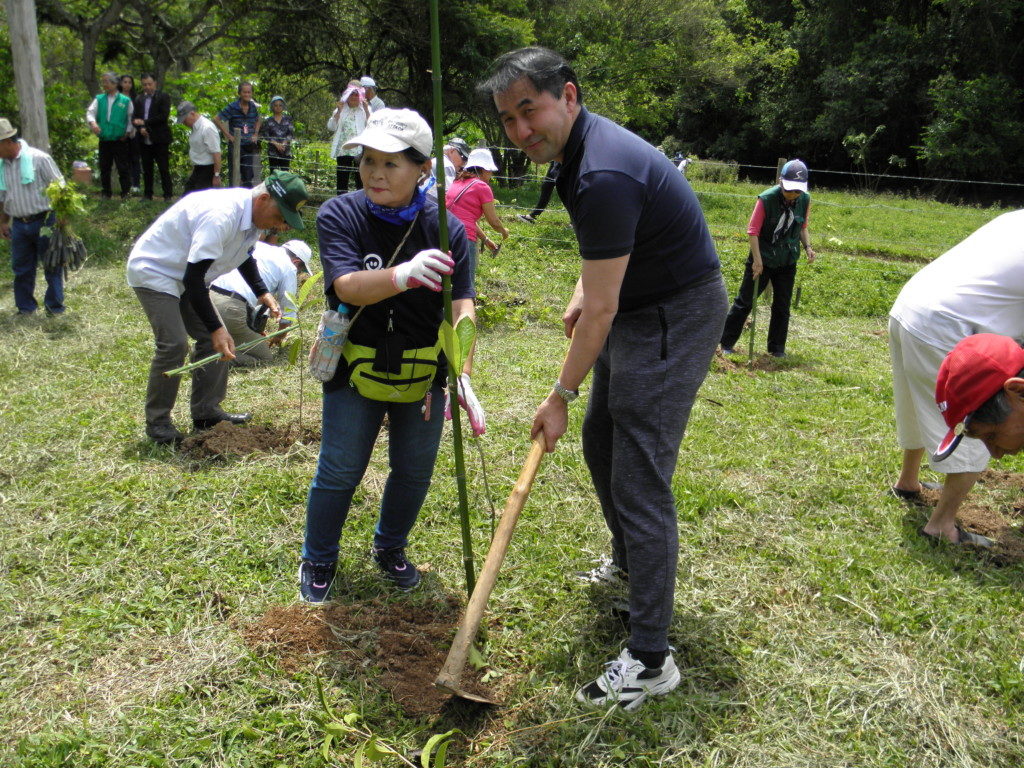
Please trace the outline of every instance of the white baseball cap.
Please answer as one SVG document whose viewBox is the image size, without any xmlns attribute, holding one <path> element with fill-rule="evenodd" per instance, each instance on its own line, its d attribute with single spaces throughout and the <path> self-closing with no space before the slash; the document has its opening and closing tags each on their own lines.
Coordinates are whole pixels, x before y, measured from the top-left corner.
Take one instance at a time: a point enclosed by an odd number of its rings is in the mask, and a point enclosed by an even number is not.
<svg viewBox="0 0 1024 768">
<path fill-rule="evenodd" d="M 480 168 L 484 170 L 496 172 L 498 168 L 489 149 L 485 148 L 478 148 L 471 151 L 465 165 L 468 168 Z"/>
<path fill-rule="evenodd" d="M 364 87 L 368 87 L 377 88 L 376 84 L 373 78 L 369 76 L 363 76 L 360 80 L 360 85 Z"/>
<path fill-rule="evenodd" d="M 281 247 L 285 249 L 289 254 L 297 258 L 303 263 L 305 272 L 311 273 L 310 260 L 312 256 L 311 248 L 304 240 L 294 239 L 284 243 Z"/>
<path fill-rule="evenodd" d="M 343 148 L 350 149 L 360 145 L 388 153 L 397 153 L 411 147 L 426 157 L 431 156 L 433 136 L 431 129 L 423 117 L 413 110 L 384 108 L 373 113 L 369 119 L 363 132 L 343 144 Z"/>
</svg>

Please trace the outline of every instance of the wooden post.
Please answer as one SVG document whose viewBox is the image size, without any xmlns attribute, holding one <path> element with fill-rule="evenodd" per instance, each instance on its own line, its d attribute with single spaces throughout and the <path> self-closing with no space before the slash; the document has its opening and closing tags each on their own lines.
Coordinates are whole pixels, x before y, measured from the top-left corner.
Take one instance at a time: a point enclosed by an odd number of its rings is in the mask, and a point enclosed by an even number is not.
<svg viewBox="0 0 1024 768">
<path fill-rule="evenodd" d="M 233 132 L 233 145 L 231 153 L 231 163 L 230 176 L 231 182 L 230 186 L 237 187 L 241 185 L 240 176 L 240 146 L 241 128 L 235 128 Z"/>
<path fill-rule="evenodd" d="M 30 145 L 46 152 L 50 151 L 37 23 L 35 0 L 6 0 L 15 82 L 19 105 L 19 120 L 21 134 Z"/>
</svg>

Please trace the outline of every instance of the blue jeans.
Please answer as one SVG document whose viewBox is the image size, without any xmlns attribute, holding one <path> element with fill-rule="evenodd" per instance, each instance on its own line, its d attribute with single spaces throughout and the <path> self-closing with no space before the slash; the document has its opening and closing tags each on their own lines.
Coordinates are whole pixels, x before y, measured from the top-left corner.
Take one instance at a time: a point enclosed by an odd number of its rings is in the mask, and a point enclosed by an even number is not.
<svg viewBox="0 0 1024 768">
<path fill-rule="evenodd" d="M 380 514 L 374 535 L 374 547 L 385 548 L 408 546 L 407 536 L 415 523 L 429 488 L 444 422 L 444 396 L 442 387 L 436 384 L 430 391 L 431 405 L 427 420 L 422 411 L 423 401 L 403 404 L 371 400 L 362 396 L 350 385 L 324 393 L 321 447 L 317 468 L 308 496 L 303 558 L 320 562 L 337 561 L 341 533 L 355 489 L 362 480 L 385 415 L 389 418 L 389 473 L 381 501 Z"/>
<path fill-rule="evenodd" d="M 44 226 L 53 226 L 55 217 L 52 213 L 44 219 L 28 223 L 24 223 L 12 218 L 11 229 L 11 262 L 14 279 L 13 284 L 15 303 L 21 313 L 32 313 L 39 307 L 34 295 L 37 267 L 49 245 L 49 237 L 39 235 Z M 44 301 L 45 309 L 52 314 L 59 314 L 65 311 L 63 281 L 63 269 L 44 272 L 47 285 Z"/>
</svg>

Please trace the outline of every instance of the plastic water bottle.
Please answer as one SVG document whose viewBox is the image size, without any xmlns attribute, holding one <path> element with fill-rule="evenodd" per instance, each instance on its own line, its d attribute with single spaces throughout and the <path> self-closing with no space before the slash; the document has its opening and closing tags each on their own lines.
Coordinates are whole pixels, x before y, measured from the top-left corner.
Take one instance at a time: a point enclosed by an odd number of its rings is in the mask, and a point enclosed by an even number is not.
<svg viewBox="0 0 1024 768">
<path fill-rule="evenodd" d="M 338 311 L 330 310 L 324 311 L 319 326 L 317 336 L 309 356 L 310 372 L 313 377 L 324 382 L 330 381 L 334 377 L 341 355 L 341 351 L 346 339 L 351 322 L 344 304 L 340 304 Z"/>
</svg>

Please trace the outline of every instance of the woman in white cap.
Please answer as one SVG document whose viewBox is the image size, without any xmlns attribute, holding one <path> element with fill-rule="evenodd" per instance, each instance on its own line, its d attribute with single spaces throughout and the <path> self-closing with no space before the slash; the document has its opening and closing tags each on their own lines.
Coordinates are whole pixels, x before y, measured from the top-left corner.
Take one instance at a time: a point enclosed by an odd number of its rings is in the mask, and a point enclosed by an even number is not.
<svg viewBox="0 0 1024 768">
<path fill-rule="evenodd" d="M 291 150 L 294 137 L 294 127 L 291 117 L 285 112 L 286 104 L 283 96 L 275 95 L 270 100 L 271 116 L 261 124 L 260 139 L 267 142 L 267 149 L 269 166 L 271 171 L 276 169 L 289 170 L 292 157 Z"/>
<path fill-rule="evenodd" d="M 358 134 L 362 133 L 371 114 L 371 110 L 363 89 L 358 80 L 351 80 L 340 97 L 335 110 L 327 122 L 327 129 L 333 132 L 331 156 L 336 158 L 336 194 L 341 195 L 348 191 L 350 175 L 357 169 L 358 148 L 345 149 L 345 143 Z M 357 171 L 354 176 L 356 189 L 362 188 L 360 177 Z"/>
<path fill-rule="evenodd" d="M 377 85 L 374 79 L 369 76 L 363 76 L 360 80 L 360 84 L 364 90 L 365 96 L 369 104 L 371 112 L 375 112 L 386 107 L 385 102 L 381 99 L 377 93 Z"/>
<path fill-rule="evenodd" d="M 355 491 L 361 481 L 385 416 L 388 420 L 389 475 L 384 486 L 371 554 L 382 575 L 404 591 L 416 587 L 421 575 L 405 555 L 408 538 L 429 488 L 444 421 L 444 386 L 448 365 L 437 343 L 443 317 L 442 276 L 451 275 L 454 322 L 465 316 L 474 317 L 474 292 L 464 229 L 456 217 L 449 213 L 450 253 L 440 251 L 438 205 L 417 186 L 430 173 L 431 129 L 419 114 L 410 110 L 385 109 L 373 114 L 364 131 L 343 145 L 360 151 L 359 168 L 363 188 L 331 199 L 319 209 L 317 224 L 327 303 L 333 310 L 344 304 L 353 319 L 336 375 L 324 384 L 322 438 L 318 463 L 308 496 L 305 535 L 299 576 L 301 598 L 311 604 L 326 601 L 335 578 L 341 531 Z M 472 355 L 459 376 L 460 395 L 476 435 L 484 432 L 484 418 L 470 383 Z"/>
<path fill-rule="evenodd" d="M 502 240 L 506 239 L 509 233 L 496 213 L 495 198 L 489 182 L 498 169 L 489 150 L 485 148 L 479 148 L 470 152 L 464 168 L 446 192 L 446 205 L 450 211 L 456 215 L 464 225 L 470 244 L 473 272 L 475 276 L 478 250 L 481 242 L 493 252 L 497 252 L 498 246 L 485 235 L 478 222 L 483 216 L 492 228 L 501 233 Z"/>
</svg>

